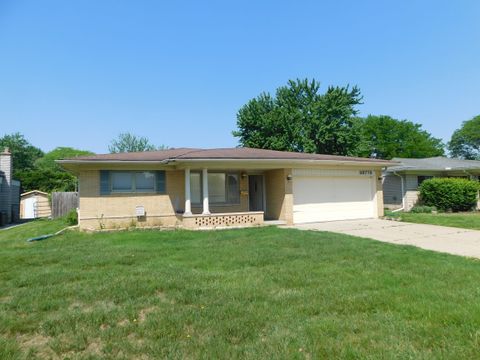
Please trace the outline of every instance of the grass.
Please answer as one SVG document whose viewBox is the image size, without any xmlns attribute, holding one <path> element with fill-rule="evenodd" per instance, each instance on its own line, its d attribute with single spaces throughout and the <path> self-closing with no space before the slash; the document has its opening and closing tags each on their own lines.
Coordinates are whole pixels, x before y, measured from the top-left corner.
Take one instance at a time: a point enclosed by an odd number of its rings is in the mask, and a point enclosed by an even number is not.
<svg viewBox="0 0 480 360">
<path fill-rule="evenodd" d="M 52 232 L 66 225 L 60 221 L 38 221 L 0 232 L 0 359 L 69 358 L 73 359 L 242 358 L 268 358 L 289 359 L 318 358 L 375 359 L 396 358 L 477 358 L 480 341 L 480 263 L 474 260 L 337 234 L 270 228 L 201 232 L 173 231 L 137 231 L 89 234 L 72 232 L 40 242 L 26 243 L 26 238 Z"/>
<path fill-rule="evenodd" d="M 480 213 L 476 212 L 472 212 L 468 213 L 439 213 L 435 214 L 421 213 L 403 213 L 399 214 L 401 221 L 424 224 L 428 224 L 446 226 L 470 229 L 480 230 Z"/>
</svg>

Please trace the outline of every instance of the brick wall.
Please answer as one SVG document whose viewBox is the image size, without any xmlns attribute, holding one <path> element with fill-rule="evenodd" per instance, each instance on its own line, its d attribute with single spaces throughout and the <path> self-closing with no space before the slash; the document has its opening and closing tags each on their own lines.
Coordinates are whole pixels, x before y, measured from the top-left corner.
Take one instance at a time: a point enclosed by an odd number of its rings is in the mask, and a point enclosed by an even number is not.
<svg viewBox="0 0 480 360">
<path fill-rule="evenodd" d="M 4 176 L 2 180 L 2 184 L 0 186 L 0 211 L 5 211 L 7 214 L 7 223 L 10 223 L 12 220 L 12 208 L 11 203 L 12 197 L 11 193 L 12 177 L 12 158 L 10 152 L 6 149 L 0 153 L 0 171 L 2 171 Z"/>
<path fill-rule="evenodd" d="M 165 226 L 175 226 L 177 222 L 176 212 L 183 210 L 184 196 L 184 184 L 183 171 L 166 171 L 166 194 L 113 194 L 100 196 L 100 175 L 98 170 L 80 171 L 79 178 L 79 224 L 81 229 L 100 229 L 123 228 L 131 226 L 142 227 Z M 143 206 L 147 215 L 139 220 L 135 214 L 136 206 Z"/>
<path fill-rule="evenodd" d="M 287 181 L 287 176 L 292 174 L 292 169 L 278 169 L 274 170 L 265 171 L 266 201 L 266 208 L 265 219 L 280 220 L 286 221 L 288 225 L 293 223 L 293 194 L 292 181 Z"/>
<path fill-rule="evenodd" d="M 111 229 L 131 227 L 173 227 L 181 224 L 181 215 L 184 210 L 184 190 L 185 182 L 183 170 L 166 170 L 166 194 L 113 194 L 100 196 L 100 175 L 99 170 L 86 170 L 79 173 L 79 224 L 81 229 L 86 230 Z M 239 212 L 248 211 L 248 195 L 244 193 L 248 190 L 248 177 L 240 178 L 240 190 L 244 192 L 240 197 L 240 205 L 210 205 L 210 212 L 215 213 Z M 146 214 L 145 218 L 138 219 L 135 214 L 135 206 L 144 206 Z M 192 212 L 198 214 L 202 212 L 202 206 L 192 206 Z"/>
<path fill-rule="evenodd" d="M 376 184 L 376 196 L 378 213 L 377 216 L 380 217 L 384 215 L 384 198 L 382 182 L 382 174 L 381 170 L 376 170 L 375 172 L 376 180 L 375 178 Z"/>
</svg>

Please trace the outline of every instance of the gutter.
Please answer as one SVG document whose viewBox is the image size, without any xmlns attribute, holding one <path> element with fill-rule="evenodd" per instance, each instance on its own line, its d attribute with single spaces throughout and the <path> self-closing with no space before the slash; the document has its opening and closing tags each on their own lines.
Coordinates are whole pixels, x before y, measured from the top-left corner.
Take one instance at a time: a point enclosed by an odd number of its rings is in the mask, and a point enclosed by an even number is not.
<svg viewBox="0 0 480 360">
<path fill-rule="evenodd" d="M 106 163 L 110 164 L 114 163 L 115 164 L 167 164 L 171 162 L 170 158 L 169 160 L 144 160 L 140 161 L 132 160 L 55 160 L 56 163 L 61 164 L 106 164 Z"/>
<path fill-rule="evenodd" d="M 54 162 L 61 164 L 158 164 L 183 163 L 214 162 L 212 163 L 230 162 L 232 161 L 240 163 L 250 163 L 254 162 L 261 163 L 282 163 L 305 164 L 332 163 L 342 165 L 360 165 L 364 166 L 367 165 L 377 167 L 383 167 L 394 166 L 395 163 L 386 162 L 360 161 L 339 160 L 303 159 L 256 159 L 248 158 L 250 159 L 227 158 L 210 158 L 204 159 L 198 158 L 200 159 L 177 159 L 155 160 L 77 160 L 57 160 Z"/>
<path fill-rule="evenodd" d="M 186 163 L 209 162 L 218 163 L 234 161 L 240 163 L 271 163 L 304 164 L 308 164 L 331 163 L 341 165 L 360 165 L 364 166 L 367 165 L 377 167 L 383 167 L 394 166 L 395 163 L 391 164 L 388 162 L 357 161 L 341 160 L 335 160 L 307 159 L 256 159 L 248 158 L 250 159 L 227 158 L 223 159 L 219 158 L 211 158 L 207 159 L 175 159 L 171 162 Z"/>
</svg>

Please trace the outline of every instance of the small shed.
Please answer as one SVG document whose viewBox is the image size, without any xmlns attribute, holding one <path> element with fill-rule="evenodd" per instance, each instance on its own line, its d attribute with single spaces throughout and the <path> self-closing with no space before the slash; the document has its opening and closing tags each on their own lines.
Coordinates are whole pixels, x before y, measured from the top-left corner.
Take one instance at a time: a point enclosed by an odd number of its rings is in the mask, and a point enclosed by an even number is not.
<svg viewBox="0 0 480 360">
<path fill-rule="evenodd" d="M 48 193 L 43 192 L 38 190 L 34 190 L 21 194 L 20 199 L 20 215 L 21 219 L 30 219 L 47 217 L 51 217 L 51 208 Z"/>
</svg>

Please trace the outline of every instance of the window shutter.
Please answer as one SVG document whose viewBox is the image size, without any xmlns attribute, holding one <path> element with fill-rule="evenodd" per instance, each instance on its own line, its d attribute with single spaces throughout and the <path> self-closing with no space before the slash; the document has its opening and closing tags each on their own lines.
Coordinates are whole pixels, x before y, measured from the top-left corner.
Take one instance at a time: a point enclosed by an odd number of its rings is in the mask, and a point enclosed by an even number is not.
<svg viewBox="0 0 480 360">
<path fill-rule="evenodd" d="M 165 193 L 166 191 L 166 175 L 164 170 L 158 170 L 160 171 L 156 171 L 156 192 L 159 193 Z"/>
<path fill-rule="evenodd" d="M 107 170 L 100 170 L 100 195 L 109 195 L 110 193 L 110 172 Z"/>
</svg>

